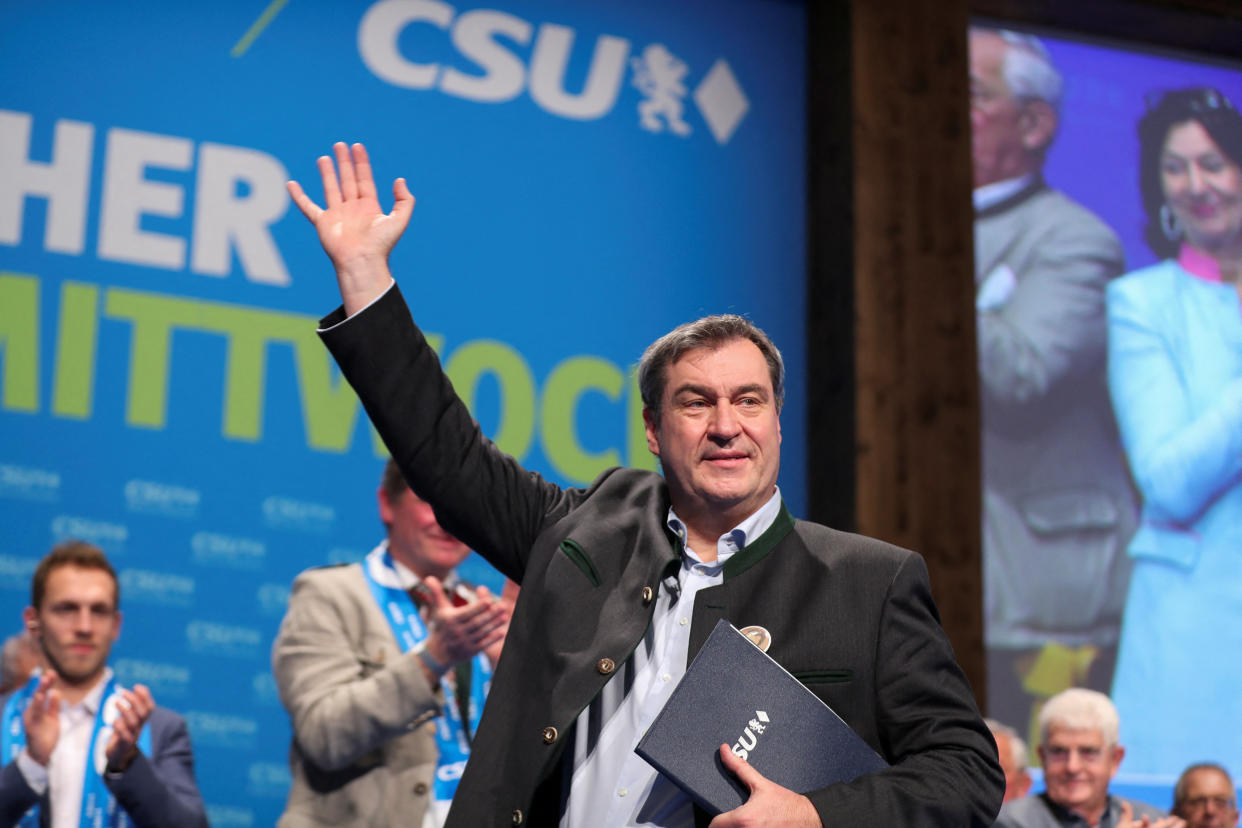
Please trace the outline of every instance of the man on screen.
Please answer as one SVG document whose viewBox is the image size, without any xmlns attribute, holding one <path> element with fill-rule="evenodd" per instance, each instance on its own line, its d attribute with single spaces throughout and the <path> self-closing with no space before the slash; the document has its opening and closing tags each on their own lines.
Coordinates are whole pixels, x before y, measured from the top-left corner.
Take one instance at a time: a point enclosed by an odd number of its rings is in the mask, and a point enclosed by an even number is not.
<svg viewBox="0 0 1242 828">
<path fill-rule="evenodd" d="M 1123 271 L 1122 251 L 1114 232 L 1092 213 L 1046 184 L 1041 174 L 1045 157 L 1057 133 L 1062 80 L 1041 43 L 1030 35 L 972 27 L 970 37 L 975 222 L 977 335 L 981 398 L 983 474 L 983 526 L 989 713 L 1034 739 L 1032 717 L 1038 702 L 1073 684 L 1107 690 L 1111 681 L 1129 567 L 1124 548 L 1136 524 L 1136 500 L 1120 446 L 1105 382 L 1105 285 Z"/>
<path fill-rule="evenodd" d="M 37 565 L 32 581 L 31 604 L 22 614 L 28 630 L 39 645 L 46 666 L 19 689 L 0 699 L 3 722 L 0 780 L 0 826 L 49 825 L 53 828 L 132 825 L 140 828 L 207 827 L 207 818 L 194 776 L 192 751 L 184 718 L 155 704 L 147 687 L 139 684 L 128 690 L 119 686 L 106 662 L 120 630 L 119 585 L 113 568 L 100 549 L 76 539 L 58 545 Z"/>
<path fill-rule="evenodd" d="M 587 489 L 563 489 L 524 469 L 483 437 L 415 325 L 388 271 L 387 255 L 407 225 L 414 203 L 403 179 L 396 180 L 393 212 L 381 212 L 366 150 L 337 143 L 334 158 L 319 159 L 327 209 L 315 205 L 294 182 L 289 192 L 314 226 L 336 270 L 343 306 L 323 321 L 320 331 L 415 492 L 434 506 L 439 521 L 523 587 L 469 763 L 449 815 L 449 826 L 691 826 L 708 822 L 683 793 L 633 753 L 634 746 L 717 621 L 765 628 L 770 654 L 828 704 L 893 766 L 889 769 L 803 795 L 778 786 L 721 745 L 719 760 L 750 791 L 747 803 L 712 820 L 714 828 L 756 824 L 761 819 L 788 826 L 987 826 L 1001 803 L 1003 780 L 993 744 L 938 620 L 921 557 L 911 552 L 793 519 L 778 491 L 784 370 L 779 352 L 765 334 L 741 316 L 708 317 L 679 327 L 647 348 L 638 371 L 649 448 L 660 460 L 665 474 L 610 468 Z"/>
</svg>

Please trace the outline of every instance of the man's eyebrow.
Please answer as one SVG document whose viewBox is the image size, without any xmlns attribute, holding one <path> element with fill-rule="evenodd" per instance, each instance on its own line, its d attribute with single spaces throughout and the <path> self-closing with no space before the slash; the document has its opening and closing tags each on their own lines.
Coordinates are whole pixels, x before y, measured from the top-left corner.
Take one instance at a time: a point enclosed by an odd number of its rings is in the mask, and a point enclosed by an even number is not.
<svg viewBox="0 0 1242 828">
<path fill-rule="evenodd" d="M 671 396 L 676 397 L 687 393 L 712 399 L 719 397 L 716 389 L 692 383 L 684 383 L 673 390 Z M 728 396 L 732 397 L 744 394 L 758 394 L 765 397 L 769 394 L 767 387 L 760 383 L 748 383 L 729 390 Z"/>
</svg>

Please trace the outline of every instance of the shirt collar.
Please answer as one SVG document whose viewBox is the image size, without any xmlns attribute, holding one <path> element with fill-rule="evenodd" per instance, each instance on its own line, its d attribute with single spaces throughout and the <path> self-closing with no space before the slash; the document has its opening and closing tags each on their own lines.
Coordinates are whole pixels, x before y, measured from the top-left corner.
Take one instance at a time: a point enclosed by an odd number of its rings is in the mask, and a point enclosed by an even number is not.
<svg viewBox="0 0 1242 828">
<path fill-rule="evenodd" d="M 682 555 L 683 568 L 689 568 L 698 565 L 714 569 L 723 567 L 728 558 L 745 547 L 749 541 L 760 536 L 772 525 L 779 514 L 782 502 L 779 487 L 775 487 L 773 495 L 757 510 L 728 532 L 720 536 L 717 542 L 717 560 L 713 563 L 705 563 L 695 551 L 686 546 L 687 531 L 685 525 L 676 515 L 672 507 L 668 510 L 667 527 L 682 541 L 679 545 Z"/>
<path fill-rule="evenodd" d="M 980 211 L 999 203 L 1011 197 L 1031 185 L 1035 179 L 1035 174 L 1032 173 L 1018 177 L 992 183 L 973 189 L 973 199 L 975 210 Z"/>
<path fill-rule="evenodd" d="M 1221 283 L 1222 278 L 1219 264 L 1217 260 L 1205 254 L 1188 244 L 1183 243 L 1179 249 L 1178 262 L 1182 268 L 1193 276 L 1208 282 Z"/>
<path fill-rule="evenodd" d="M 400 588 L 407 591 L 420 585 L 423 579 L 396 558 L 391 558 Z M 452 589 L 460 579 L 455 569 L 442 582 L 442 586 L 446 591 Z M 387 539 L 382 544 L 387 550 Z"/>
<path fill-rule="evenodd" d="M 96 714 L 99 708 L 104 690 L 113 675 L 113 670 L 109 667 L 105 667 L 105 671 L 97 682 L 83 699 L 73 708 L 82 708 L 86 712 L 92 715 Z"/>
</svg>

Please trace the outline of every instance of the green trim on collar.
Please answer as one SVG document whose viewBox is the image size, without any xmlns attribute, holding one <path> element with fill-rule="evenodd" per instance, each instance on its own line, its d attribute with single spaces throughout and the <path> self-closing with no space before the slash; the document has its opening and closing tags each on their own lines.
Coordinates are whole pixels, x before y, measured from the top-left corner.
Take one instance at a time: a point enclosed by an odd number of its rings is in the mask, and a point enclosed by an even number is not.
<svg viewBox="0 0 1242 828">
<path fill-rule="evenodd" d="M 761 560 L 794 529 L 794 519 L 782 501 L 779 513 L 770 527 L 759 537 L 728 559 L 723 568 L 724 581 L 742 573 Z"/>
</svg>

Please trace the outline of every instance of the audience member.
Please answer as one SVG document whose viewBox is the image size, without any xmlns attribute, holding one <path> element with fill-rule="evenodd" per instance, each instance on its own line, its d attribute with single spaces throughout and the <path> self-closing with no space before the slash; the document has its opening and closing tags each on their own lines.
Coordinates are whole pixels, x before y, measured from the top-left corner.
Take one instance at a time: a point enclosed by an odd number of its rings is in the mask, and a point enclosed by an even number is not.
<svg viewBox="0 0 1242 828">
<path fill-rule="evenodd" d="M 376 497 L 387 538 L 360 563 L 307 570 L 295 580 L 287 612 L 273 646 L 273 669 L 280 695 L 293 723 L 290 759 L 293 782 L 280 828 L 329 824 L 337 826 L 406 825 L 427 828 L 441 825 L 464 767 L 511 610 L 511 600 L 497 600 L 482 586 L 475 597 L 454 571 L 470 549 L 439 526 L 430 506 L 411 493 L 394 462 L 388 461 Z"/>
<path fill-rule="evenodd" d="M 1223 766 L 1215 763 L 1198 763 L 1186 768 L 1178 779 L 1174 789 L 1174 803 L 1172 812 L 1186 821 L 1186 828 L 1237 828 L 1239 820 L 1235 787 L 1230 776 Z"/>
<path fill-rule="evenodd" d="M 1114 706 L 1106 695 L 1086 688 L 1071 688 L 1056 695 L 1044 705 L 1039 718 L 1040 738 L 1039 751 L 1047 791 L 1004 803 L 996 825 L 1000 828 L 1156 828 L 1185 828 L 1182 820 L 1165 814 L 1152 806 L 1110 795 L 1109 786 L 1126 752 L 1119 742 L 1119 720 Z"/>
<path fill-rule="evenodd" d="M 23 613 L 25 626 L 40 648 L 48 669 L 37 671 L 26 684 L 0 700 L 3 727 L 0 778 L 0 826 L 49 825 L 53 828 L 120 825 L 125 816 L 137 828 L 207 828 L 205 810 L 194 778 L 192 749 L 183 717 L 155 705 L 149 689 L 139 683 L 129 690 L 118 685 L 107 661 L 121 626 L 119 585 L 113 568 L 100 549 L 76 539 L 59 544 L 38 564 L 32 579 L 31 604 Z"/>
<path fill-rule="evenodd" d="M 1006 786 L 1004 798 L 1005 802 L 1025 796 L 1028 792 L 1031 785 L 1031 779 L 1027 769 L 1027 746 L 1014 729 L 990 718 L 984 720 L 996 741 L 1001 767 L 1005 774 Z"/>
<path fill-rule="evenodd" d="M 35 669 L 42 666 L 42 658 L 37 644 L 28 630 L 23 630 L 8 637 L 0 650 L 0 695 L 9 693 L 27 682 Z"/>
</svg>

